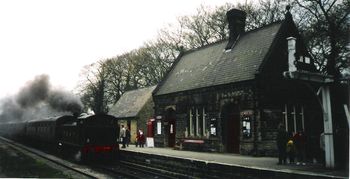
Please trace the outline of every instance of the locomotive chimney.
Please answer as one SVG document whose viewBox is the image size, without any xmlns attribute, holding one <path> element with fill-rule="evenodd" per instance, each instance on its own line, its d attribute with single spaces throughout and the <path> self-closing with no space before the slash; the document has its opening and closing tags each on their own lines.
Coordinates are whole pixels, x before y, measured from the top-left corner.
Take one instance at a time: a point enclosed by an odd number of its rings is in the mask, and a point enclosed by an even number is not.
<svg viewBox="0 0 350 179">
<path fill-rule="evenodd" d="M 230 9 L 226 14 L 228 22 L 229 30 L 229 41 L 225 49 L 226 50 L 230 50 L 233 46 L 235 42 L 239 36 L 240 35 L 244 33 L 245 26 L 246 14 L 245 12 L 237 9 Z"/>
</svg>

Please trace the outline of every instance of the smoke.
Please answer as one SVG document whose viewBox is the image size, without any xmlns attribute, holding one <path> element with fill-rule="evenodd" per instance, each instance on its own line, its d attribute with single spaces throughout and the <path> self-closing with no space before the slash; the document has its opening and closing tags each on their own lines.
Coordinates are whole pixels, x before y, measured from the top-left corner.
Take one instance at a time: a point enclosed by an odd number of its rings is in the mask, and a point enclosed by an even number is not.
<svg viewBox="0 0 350 179">
<path fill-rule="evenodd" d="M 47 100 L 49 104 L 52 108 L 56 109 L 59 111 L 69 111 L 75 114 L 78 113 L 80 113 L 82 109 L 82 103 L 78 97 L 73 95 L 73 94 L 63 91 L 57 91 L 55 90 L 50 92 Z"/>
<path fill-rule="evenodd" d="M 28 82 L 27 86 L 26 86 L 22 88 L 17 96 L 17 102 L 21 107 L 25 108 L 35 106 L 39 103 L 46 100 L 49 94 L 50 87 L 49 78 L 47 75 L 41 75 L 36 77 L 33 81 Z"/>
<path fill-rule="evenodd" d="M 44 117 L 61 115 L 70 113 L 77 114 L 81 113 L 83 105 L 79 98 L 68 92 L 56 89 L 52 89 L 50 84 L 48 75 L 39 75 L 34 78 L 34 80 L 27 82 L 25 86 L 19 91 L 17 95 L 2 100 L 0 106 L 0 119 L 2 122 L 7 121 L 25 121 Z"/>
</svg>

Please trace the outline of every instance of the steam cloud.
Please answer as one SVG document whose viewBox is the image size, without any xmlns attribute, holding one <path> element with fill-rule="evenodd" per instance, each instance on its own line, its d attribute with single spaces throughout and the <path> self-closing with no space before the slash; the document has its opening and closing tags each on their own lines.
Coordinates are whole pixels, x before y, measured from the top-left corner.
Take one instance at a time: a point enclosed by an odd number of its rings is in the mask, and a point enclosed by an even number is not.
<svg viewBox="0 0 350 179">
<path fill-rule="evenodd" d="M 51 88 L 48 75 L 41 75 L 36 77 L 33 81 L 28 82 L 25 87 L 22 88 L 17 95 L 13 97 L 9 97 L 3 100 L 0 106 L 1 113 L 0 114 L 0 122 L 11 121 L 25 121 L 45 116 L 61 115 L 69 113 L 80 114 L 82 110 L 83 105 L 79 98 L 68 92 Z"/>
</svg>

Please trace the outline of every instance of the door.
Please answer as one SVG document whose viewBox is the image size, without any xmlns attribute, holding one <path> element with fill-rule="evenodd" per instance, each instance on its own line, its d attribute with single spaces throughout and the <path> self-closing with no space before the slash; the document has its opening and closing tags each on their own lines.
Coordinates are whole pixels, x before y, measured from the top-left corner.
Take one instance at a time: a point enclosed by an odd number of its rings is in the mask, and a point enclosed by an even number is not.
<svg viewBox="0 0 350 179">
<path fill-rule="evenodd" d="M 169 129 L 168 133 L 169 131 L 169 137 L 168 142 L 169 146 L 168 144 L 169 147 L 174 147 L 175 145 L 175 130 L 176 132 L 175 127 L 175 119 L 171 119 L 169 122 Z"/>
<path fill-rule="evenodd" d="M 176 128 L 176 124 L 175 111 L 171 108 L 167 110 L 166 115 L 166 119 L 165 119 L 167 122 L 166 130 L 166 134 L 168 137 L 168 147 L 174 147 L 175 145 Z"/>
<path fill-rule="evenodd" d="M 233 104 L 225 105 L 222 111 L 223 118 L 221 119 L 223 120 L 222 125 L 223 123 L 222 130 L 223 128 L 222 135 L 223 143 L 226 147 L 226 151 L 230 153 L 239 153 L 240 143 L 240 115 L 239 111 L 238 106 Z"/>
</svg>

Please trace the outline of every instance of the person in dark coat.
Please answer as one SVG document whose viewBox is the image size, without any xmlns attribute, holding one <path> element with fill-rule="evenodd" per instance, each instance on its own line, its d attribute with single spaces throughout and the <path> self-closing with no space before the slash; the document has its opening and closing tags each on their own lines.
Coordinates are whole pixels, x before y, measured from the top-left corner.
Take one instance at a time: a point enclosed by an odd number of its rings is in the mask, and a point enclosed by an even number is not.
<svg viewBox="0 0 350 179">
<path fill-rule="evenodd" d="M 122 140 L 122 148 L 123 148 L 127 147 L 125 146 L 126 136 L 126 130 L 124 126 L 125 125 L 121 125 L 121 127 L 122 127 L 120 131 L 120 136 L 119 134 L 120 137 L 121 142 Z"/>
<path fill-rule="evenodd" d="M 126 131 L 125 136 L 125 142 L 127 148 L 129 145 L 131 136 L 130 131 L 128 127 L 126 127 L 126 129 L 125 133 Z"/>
<path fill-rule="evenodd" d="M 288 138 L 288 133 L 286 131 L 284 126 L 282 125 L 280 125 L 278 130 L 277 139 L 277 143 L 278 153 L 279 159 L 278 164 L 286 164 L 287 153 L 286 153 Z"/>
</svg>

